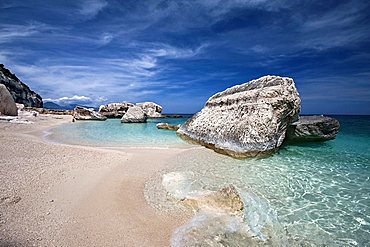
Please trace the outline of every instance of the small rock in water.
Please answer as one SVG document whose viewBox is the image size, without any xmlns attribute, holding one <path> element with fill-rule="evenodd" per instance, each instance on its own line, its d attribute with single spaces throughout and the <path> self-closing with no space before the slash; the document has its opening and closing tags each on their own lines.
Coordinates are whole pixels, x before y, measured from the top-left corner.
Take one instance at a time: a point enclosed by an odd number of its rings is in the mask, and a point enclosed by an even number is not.
<svg viewBox="0 0 370 247">
<path fill-rule="evenodd" d="M 178 124 L 180 125 L 171 125 L 167 123 L 158 123 L 156 126 L 158 129 L 171 130 L 177 131 L 180 127 L 182 125 Z"/>
<path fill-rule="evenodd" d="M 319 141 L 324 141 L 334 139 L 339 131 L 340 126 L 339 122 L 335 119 L 330 117 L 324 116 L 300 116 L 298 121 L 294 122 L 288 127 L 287 134 L 287 140 L 293 142 Z"/>
</svg>

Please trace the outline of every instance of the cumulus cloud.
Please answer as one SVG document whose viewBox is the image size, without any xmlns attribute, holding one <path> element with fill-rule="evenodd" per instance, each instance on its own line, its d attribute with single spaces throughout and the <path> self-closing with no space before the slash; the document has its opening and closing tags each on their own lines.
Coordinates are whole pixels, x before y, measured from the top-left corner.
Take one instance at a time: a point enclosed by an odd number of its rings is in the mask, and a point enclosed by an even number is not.
<svg viewBox="0 0 370 247">
<path fill-rule="evenodd" d="M 106 98 L 102 97 L 93 98 L 85 96 L 83 96 L 75 95 L 71 97 L 63 96 L 65 97 L 55 98 L 46 98 L 45 97 L 44 102 L 48 102 L 48 101 L 56 103 L 60 105 L 83 104 L 81 105 L 88 104 L 95 104 L 103 102 L 107 100 Z"/>
</svg>

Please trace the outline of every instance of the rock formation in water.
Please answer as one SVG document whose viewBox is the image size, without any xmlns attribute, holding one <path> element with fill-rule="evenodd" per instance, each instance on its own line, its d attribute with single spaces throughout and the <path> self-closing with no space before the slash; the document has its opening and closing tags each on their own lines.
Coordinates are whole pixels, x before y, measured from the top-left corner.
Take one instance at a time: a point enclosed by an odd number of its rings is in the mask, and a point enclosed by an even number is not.
<svg viewBox="0 0 370 247">
<path fill-rule="evenodd" d="M 146 114 L 148 118 L 161 118 L 162 116 L 161 111 L 162 113 L 162 107 L 159 105 L 153 102 L 144 102 L 142 103 L 137 103 L 136 105 L 142 108 Z"/>
<path fill-rule="evenodd" d="M 18 103 L 23 104 L 27 107 L 36 107 L 40 108 L 43 107 L 43 102 L 41 96 L 36 93 L 30 89 L 27 85 L 22 82 L 13 74 L 7 69 L 5 68 L 3 64 L 0 64 L 0 84 L 4 84 L 12 96 L 15 102 Z"/>
<path fill-rule="evenodd" d="M 295 142 L 316 141 L 324 141 L 334 139 L 339 131 L 340 125 L 336 119 L 329 117 L 324 116 L 320 116 L 300 116 L 298 121 L 294 122 L 288 127 L 287 134 L 287 141 Z"/>
<path fill-rule="evenodd" d="M 121 102 L 123 103 L 112 103 L 105 105 L 101 105 L 99 109 L 99 113 L 109 118 L 122 118 L 122 117 L 127 111 L 130 107 L 134 106 L 134 104 L 126 102 Z"/>
<path fill-rule="evenodd" d="M 141 107 L 137 106 L 133 106 L 128 109 L 125 115 L 121 118 L 121 122 L 124 123 L 143 123 L 147 121 L 147 117 L 144 111 Z"/>
<path fill-rule="evenodd" d="M 285 77 L 273 76 L 265 76 L 241 85 L 237 85 L 214 95 L 207 101 L 203 109 L 182 125 L 177 132 L 179 136 L 187 140 L 194 141 L 222 153 L 237 157 L 253 156 L 271 153 L 278 149 L 285 139 L 286 131 L 290 124 L 298 119 L 298 115 L 300 111 L 300 98 L 295 86 L 293 79 Z"/>
<path fill-rule="evenodd" d="M 158 123 L 156 126 L 158 129 L 171 130 L 177 131 L 180 127 L 182 125 L 178 124 L 180 125 L 171 125 L 167 123 Z"/>
<path fill-rule="evenodd" d="M 6 87 L 2 84 L 0 84 L 0 115 L 17 116 L 18 114 L 18 110 L 16 104 L 13 99 L 10 93 Z"/>
<path fill-rule="evenodd" d="M 101 105 L 99 109 L 99 113 L 109 118 L 121 118 L 125 115 L 129 108 L 130 108 L 136 105 L 135 104 L 126 102 L 121 102 L 123 103 L 112 103 L 105 105 Z M 147 117 L 152 118 L 158 118 L 162 117 L 161 113 L 163 108 L 159 105 L 153 102 L 145 102 L 143 103 L 137 103 L 136 106 L 138 106 L 142 108 Z"/>
<path fill-rule="evenodd" d="M 101 120 L 103 121 L 107 119 L 106 117 L 97 112 L 93 109 L 83 108 L 85 107 L 76 106 L 73 112 L 73 117 L 77 120 Z"/>
</svg>

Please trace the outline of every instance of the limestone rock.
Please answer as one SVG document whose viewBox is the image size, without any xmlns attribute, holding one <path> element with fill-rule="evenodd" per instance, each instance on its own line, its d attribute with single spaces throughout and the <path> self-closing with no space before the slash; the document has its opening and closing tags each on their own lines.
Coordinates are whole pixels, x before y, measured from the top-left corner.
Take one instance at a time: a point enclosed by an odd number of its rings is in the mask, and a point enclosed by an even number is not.
<svg viewBox="0 0 370 247">
<path fill-rule="evenodd" d="M 125 115 L 121 118 L 121 122 L 124 123 L 143 123 L 147 121 L 147 117 L 145 113 L 141 107 L 137 106 L 133 106 L 128 109 Z"/>
<path fill-rule="evenodd" d="M 80 106 L 76 106 L 73 112 L 73 117 L 77 120 L 106 120 L 107 118 L 99 113 L 92 109 L 85 108 Z"/>
<path fill-rule="evenodd" d="M 10 93 L 6 87 L 2 84 L 0 84 L 0 113 L 3 115 L 13 116 L 17 116 L 18 114 L 18 109 Z"/>
<path fill-rule="evenodd" d="M 121 102 L 123 103 L 112 103 L 105 105 L 101 105 L 99 108 L 99 113 L 109 118 L 122 118 L 122 117 L 127 111 L 130 107 L 134 106 L 134 104 L 126 102 Z"/>
<path fill-rule="evenodd" d="M 288 127 L 287 134 L 287 140 L 293 142 L 316 141 L 324 141 L 334 139 L 339 131 L 340 126 L 339 122 L 335 119 L 330 117 L 324 116 L 300 116 L 298 121 L 294 122 Z"/>
<path fill-rule="evenodd" d="M 22 82 L 13 74 L 7 69 L 5 68 L 3 64 L 0 64 L 0 84 L 4 84 L 12 96 L 15 102 L 23 104 L 27 107 L 36 107 L 40 108 L 43 107 L 43 102 L 41 96 L 36 93 L 30 89 L 27 85 Z"/>
<path fill-rule="evenodd" d="M 158 123 L 156 126 L 158 129 L 171 130 L 177 131 L 180 127 L 182 125 L 178 124 L 180 125 L 171 125 L 167 123 Z"/>
<path fill-rule="evenodd" d="M 162 107 L 159 105 L 153 102 L 145 102 L 141 103 L 137 103 L 136 105 L 142 108 L 149 118 L 161 118 L 162 116 L 161 111 L 162 113 Z"/>
<path fill-rule="evenodd" d="M 209 208 L 213 208 L 214 210 L 226 212 L 231 213 L 238 213 L 242 211 L 244 207 L 244 203 L 241 198 L 238 191 L 232 184 L 228 186 L 220 189 L 220 190 L 213 192 L 205 191 L 204 193 L 200 192 L 196 194 L 189 194 L 182 202 L 188 206 L 189 206 L 195 210 L 197 210 L 205 207 Z"/>
<path fill-rule="evenodd" d="M 287 128 L 289 124 L 297 120 L 300 109 L 300 98 L 295 86 L 293 79 L 285 77 L 273 76 L 265 76 L 241 85 L 237 85 L 215 95 L 209 98 L 202 110 L 183 124 L 177 132 L 180 137 L 200 144 L 219 152 L 236 157 L 242 157 L 269 154 L 277 150 L 284 141 Z"/>
</svg>

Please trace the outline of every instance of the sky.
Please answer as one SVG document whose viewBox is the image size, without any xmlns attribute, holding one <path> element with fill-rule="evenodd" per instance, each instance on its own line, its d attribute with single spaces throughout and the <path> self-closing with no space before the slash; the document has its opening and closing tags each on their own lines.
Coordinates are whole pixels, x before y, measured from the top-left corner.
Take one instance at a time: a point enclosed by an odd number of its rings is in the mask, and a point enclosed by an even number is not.
<svg viewBox="0 0 370 247">
<path fill-rule="evenodd" d="M 231 86 L 267 75 L 287 76 L 293 78 L 301 97 L 302 114 L 370 114 L 370 1 L 366 0 L 313 0 L 309 1 L 293 0 L 190 0 L 186 1 L 148 0 L 62 0 L 0 0 L 0 61 L 23 81 L 42 96 L 44 101 L 52 101 L 61 105 L 74 103 L 92 106 L 97 106 L 111 102 L 132 102 L 153 101 L 163 106 L 166 113 L 193 113 L 199 111 L 210 96 Z"/>
</svg>

